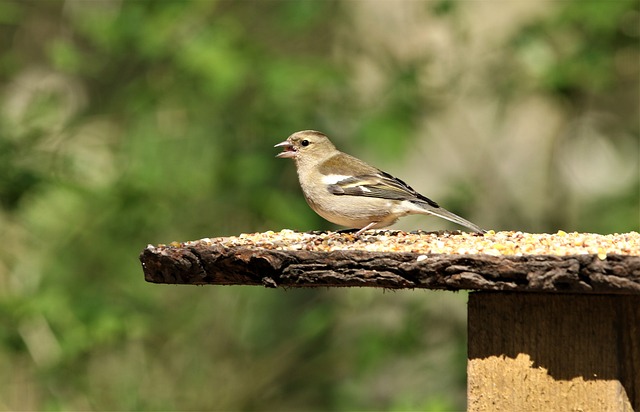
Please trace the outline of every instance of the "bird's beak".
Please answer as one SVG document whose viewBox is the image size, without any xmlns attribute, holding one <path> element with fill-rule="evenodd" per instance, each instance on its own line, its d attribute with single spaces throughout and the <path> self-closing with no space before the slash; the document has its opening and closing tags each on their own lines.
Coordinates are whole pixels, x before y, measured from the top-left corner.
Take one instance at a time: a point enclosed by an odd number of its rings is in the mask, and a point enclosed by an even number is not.
<svg viewBox="0 0 640 412">
<path fill-rule="evenodd" d="M 276 155 L 276 157 L 281 158 L 295 158 L 297 153 L 297 152 L 293 144 L 292 144 L 287 140 L 282 142 L 275 145 L 273 146 L 276 147 L 283 147 L 283 151 L 280 153 Z"/>
</svg>

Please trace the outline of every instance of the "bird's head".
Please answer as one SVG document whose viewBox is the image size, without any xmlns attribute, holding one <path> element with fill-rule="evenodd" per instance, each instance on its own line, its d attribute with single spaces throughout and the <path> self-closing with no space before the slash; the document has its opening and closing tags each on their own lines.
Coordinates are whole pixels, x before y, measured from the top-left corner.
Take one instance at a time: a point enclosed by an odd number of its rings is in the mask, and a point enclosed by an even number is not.
<svg viewBox="0 0 640 412">
<path fill-rule="evenodd" d="M 307 130 L 297 132 L 288 137 L 288 139 L 275 145 L 274 147 L 282 147 L 283 151 L 275 156 L 279 158 L 292 158 L 298 160 L 302 157 L 309 158 L 316 158 L 320 159 L 330 153 L 336 150 L 334 145 L 330 141 L 327 136 L 320 132 L 311 130 Z"/>
</svg>

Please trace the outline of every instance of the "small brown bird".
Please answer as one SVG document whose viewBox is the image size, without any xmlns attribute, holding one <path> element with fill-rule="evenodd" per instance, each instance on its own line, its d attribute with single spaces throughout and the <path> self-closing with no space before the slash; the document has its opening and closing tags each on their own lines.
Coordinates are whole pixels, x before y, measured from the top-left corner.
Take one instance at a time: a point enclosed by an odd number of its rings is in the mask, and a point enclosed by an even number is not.
<svg viewBox="0 0 640 412">
<path fill-rule="evenodd" d="M 323 133 L 311 130 L 293 133 L 287 140 L 275 145 L 284 149 L 276 157 L 294 159 L 301 187 L 306 200 L 311 208 L 326 220 L 341 226 L 360 229 L 356 232 L 356 236 L 369 229 L 388 227 L 401 217 L 411 214 L 423 214 L 437 216 L 466 227 L 478 233 L 485 233 L 483 229 L 441 207 L 435 202 L 420 194 L 402 181 L 354 157 L 339 151 Z"/>
</svg>

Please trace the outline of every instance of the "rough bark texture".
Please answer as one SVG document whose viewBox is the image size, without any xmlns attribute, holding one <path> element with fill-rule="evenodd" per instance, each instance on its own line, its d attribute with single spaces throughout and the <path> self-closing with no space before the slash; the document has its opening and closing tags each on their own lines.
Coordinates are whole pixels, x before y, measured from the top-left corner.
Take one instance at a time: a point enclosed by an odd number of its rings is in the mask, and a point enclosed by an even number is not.
<svg viewBox="0 0 640 412">
<path fill-rule="evenodd" d="M 367 286 L 393 289 L 406 288 L 423 288 L 432 289 L 583 293 L 616 294 L 640 294 L 640 256 L 609 255 L 603 260 L 594 255 L 554 256 L 542 255 L 518 256 L 456 255 L 346 251 L 319 252 L 315 251 L 283 251 L 246 247 L 226 247 L 219 245 L 194 244 L 187 246 L 148 247 L 140 255 L 146 281 L 156 283 L 180 284 L 259 285 L 270 287 Z"/>
<path fill-rule="evenodd" d="M 640 410 L 640 296 L 531 294 L 477 292 L 470 295 L 468 310 L 468 410 L 476 412 L 545 411 L 625 411 Z"/>
</svg>

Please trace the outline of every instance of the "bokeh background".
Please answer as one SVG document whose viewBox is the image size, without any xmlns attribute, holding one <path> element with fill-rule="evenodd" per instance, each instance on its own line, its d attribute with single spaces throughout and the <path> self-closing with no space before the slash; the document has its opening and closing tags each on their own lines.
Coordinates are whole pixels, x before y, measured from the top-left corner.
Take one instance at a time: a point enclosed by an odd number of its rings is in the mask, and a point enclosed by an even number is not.
<svg viewBox="0 0 640 412">
<path fill-rule="evenodd" d="M 640 11 L 636 0 L 498 1 L 364 1 L 249 1 L 1 0 L 0 5 L 0 305 L 0 410 L 320 410 L 461 410 L 465 408 L 466 328 L 466 293 L 365 290 L 271 290 L 247 287 L 194 287 L 145 284 L 137 257 L 145 245 L 286 228 L 304 231 L 336 228 L 312 213 L 302 198 L 292 162 L 274 158 L 273 145 L 299 129 L 317 129 L 330 135 L 338 147 L 389 171 L 447 208 L 489 229 L 538 232 L 577 231 L 608 233 L 639 230 L 639 71 Z M 459 229 L 439 219 L 410 216 L 394 227 L 406 230 Z"/>
</svg>

